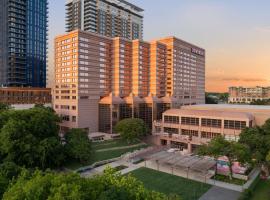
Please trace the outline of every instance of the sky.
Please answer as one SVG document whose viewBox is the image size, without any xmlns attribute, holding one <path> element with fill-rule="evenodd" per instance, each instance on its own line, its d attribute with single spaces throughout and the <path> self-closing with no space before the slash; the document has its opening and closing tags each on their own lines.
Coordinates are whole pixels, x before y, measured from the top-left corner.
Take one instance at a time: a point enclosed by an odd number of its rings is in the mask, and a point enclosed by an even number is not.
<svg viewBox="0 0 270 200">
<path fill-rule="evenodd" d="M 144 40 L 150 40 L 166 36 L 175 36 L 182 39 L 206 49 L 206 91 L 211 92 L 226 92 L 230 86 L 270 86 L 270 1 L 268 0 L 167 0 L 128 0 L 131 2 L 145 9 L 144 16 Z M 56 35 L 65 33 L 65 0 L 49 0 L 49 72 L 53 71 L 53 40 Z"/>
</svg>

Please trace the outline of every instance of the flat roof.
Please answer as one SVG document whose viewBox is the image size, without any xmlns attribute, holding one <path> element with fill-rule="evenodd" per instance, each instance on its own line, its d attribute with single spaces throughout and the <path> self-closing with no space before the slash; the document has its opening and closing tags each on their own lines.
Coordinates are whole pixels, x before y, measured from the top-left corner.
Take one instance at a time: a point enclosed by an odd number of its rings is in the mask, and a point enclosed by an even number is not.
<svg viewBox="0 0 270 200">
<path fill-rule="evenodd" d="M 218 118 L 230 118 L 241 119 L 245 118 L 250 120 L 254 119 L 254 117 L 251 113 L 241 112 L 220 111 L 214 110 L 197 110 L 189 109 L 191 110 L 185 109 L 171 109 L 164 112 L 165 115 L 179 115 L 184 116 L 182 115 L 191 116 L 199 117 L 200 116 Z"/>
<path fill-rule="evenodd" d="M 136 6 L 136 5 L 129 2 L 125 0 L 103 0 L 103 1 L 117 4 L 120 3 L 121 3 L 125 4 L 129 6 L 133 9 L 139 12 L 143 12 L 145 10 L 143 9 L 138 6 Z M 74 2 L 79 2 L 82 0 L 66 0 L 66 5 L 71 3 Z"/>
<path fill-rule="evenodd" d="M 27 110 L 35 107 L 35 104 L 12 104 L 11 107 L 16 110 Z M 52 104 L 48 103 L 43 105 L 46 107 L 52 108 Z"/>
<path fill-rule="evenodd" d="M 232 104 L 197 104 L 199 105 L 184 106 L 181 108 L 186 109 L 206 108 L 217 109 L 237 109 L 254 110 L 270 110 L 270 106 L 258 105 L 248 105 Z"/>
<path fill-rule="evenodd" d="M 160 164 L 164 164 L 169 165 L 174 168 L 183 168 L 188 170 L 189 169 L 201 172 L 206 172 L 210 169 L 216 165 L 216 161 L 212 159 L 204 157 L 200 157 L 195 155 L 182 155 L 179 153 L 171 153 L 164 151 L 153 154 L 153 155 L 146 158 L 148 160 L 155 161 L 159 163 Z"/>
<path fill-rule="evenodd" d="M 29 87 L 0 87 L 0 91 L 43 91 L 50 92 L 51 90 L 51 88 L 45 88 Z"/>
</svg>

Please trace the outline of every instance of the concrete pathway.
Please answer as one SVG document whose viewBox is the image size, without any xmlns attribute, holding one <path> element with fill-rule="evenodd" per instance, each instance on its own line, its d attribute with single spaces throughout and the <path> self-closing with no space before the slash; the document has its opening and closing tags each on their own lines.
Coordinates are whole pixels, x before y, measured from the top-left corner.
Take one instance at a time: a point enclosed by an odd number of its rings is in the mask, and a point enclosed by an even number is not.
<svg viewBox="0 0 270 200">
<path fill-rule="evenodd" d="M 241 194 L 240 192 L 235 191 L 219 187 L 215 186 L 214 186 L 209 190 L 198 200 L 238 200 Z"/>
<path fill-rule="evenodd" d="M 145 143 L 141 143 L 133 145 L 118 147 L 116 147 L 105 149 L 96 150 L 96 152 L 102 152 L 114 150 L 119 150 L 132 148 L 140 146 L 145 145 Z"/>
<path fill-rule="evenodd" d="M 136 164 L 136 165 L 129 162 L 123 161 L 124 160 L 120 160 L 118 161 L 117 161 L 104 165 L 88 171 L 81 173 L 81 176 L 84 177 L 91 177 L 95 175 L 102 174 L 105 169 L 109 166 L 112 168 L 115 168 L 122 165 L 125 166 L 127 166 L 127 168 L 120 171 L 119 171 L 122 175 L 127 174 L 141 167 L 141 165 Z"/>
</svg>

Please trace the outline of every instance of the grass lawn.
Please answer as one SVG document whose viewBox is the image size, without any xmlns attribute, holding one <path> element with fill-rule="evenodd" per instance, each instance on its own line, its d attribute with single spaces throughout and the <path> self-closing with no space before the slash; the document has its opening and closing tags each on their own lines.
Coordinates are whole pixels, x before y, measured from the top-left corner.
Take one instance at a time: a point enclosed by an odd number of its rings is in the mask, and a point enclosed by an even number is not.
<svg viewBox="0 0 270 200">
<path fill-rule="evenodd" d="M 130 152 L 132 152 L 139 149 L 145 148 L 148 146 L 146 145 L 138 145 L 140 146 L 125 149 L 113 150 L 106 151 L 100 152 L 95 152 L 91 160 L 83 164 L 80 163 L 75 161 L 71 161 L 68 163 L 67 163 L 65 167 L 72 170 L 75 170 L 79 168 L 84 166 L 88 166 L 95 163 L 96 162 L 111 159 L 119 157 L 124 154 Z"/>
<path fill-rule="evenodd" d="M 176 176 L 165 173 L 150 169 L 146 168 L 141 168 L 129 173 L 144 183 L 145 187 L 151 190 L 152 190 L 163 193 L 167 195 L 172 194 L 176 194 L 180 196 L 183 200 L 197 200 L 206 192 L 211 188 L 211 186 L 207 184 L 202 183 Z"/>
<path fill-rule="evenodd" d="M 141 141 L 137 140 L 131 143 L 127 143 L 127 141 L 119 139 L 117 140 L 113 140 L 101 142 L 93 143 L 92 144 L 94 150 L 99 150 L 113 148 L 118 147 L 122 147 L 132 145 L 139 144 L 140 142 Z"/>
<path fill-rule="evenodd" d="M 232 181 L 228 176 L 220 175 L 215 175 L 213 178 L 218 181 L 220 181 L 232 184 L 240 185 L 244 185 L 246 182 L 247 181 L 239 179 L 233 178 L 232 177 Z"/>
<path fill-rule="evenodd" d="M 252 200 L 270 200 L 270 180 L 260 180 L 258 184 L 256 186 L 254 190 L 254 193 L 251 199 Z"/>
</svg>

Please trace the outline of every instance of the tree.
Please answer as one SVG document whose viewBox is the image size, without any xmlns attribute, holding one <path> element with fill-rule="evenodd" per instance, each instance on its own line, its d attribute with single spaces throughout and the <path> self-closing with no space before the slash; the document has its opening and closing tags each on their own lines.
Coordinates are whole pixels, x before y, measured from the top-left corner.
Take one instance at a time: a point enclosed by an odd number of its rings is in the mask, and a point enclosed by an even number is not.
<svg viewBox="0 0 270 200">
<path fill-rule="evenodd" d="M 252 164 L 255 165 L 260 165 L 267 176 L 269 175 L 269 169 L 267 160 L 267 156 L 270 151 L 270 120 L 267 120 L 263 126 L 261 127 L 248 128 L 244 129 L 240 135 L 240 137 L 239 142 L 248 146 L 251 152 L 252 160 Z"/>
<path fill-rule="evenodd" d="M 257 99 L 259 100 L 254 100 L 249 104 L 252 105 L 270 105 L 270 99 L 262 99 L 264 100 Z"/>
<path fill-rule="evenodd" d="M 11 106 L 7 104 L 3 103 L 0 103 L 0 112 L 3 111 L 5 111 L 11 109 Z"/>
<path fill-rule="evenodd" d="M 141 182 L 130 176 L 122 176 L 114 171 L 113 169 L 106 169 L 103 175 L 96 176 L 91 178 L 83 178 L 78 175 L 80 174 L 64 174 L 58 173 L 58 174 L 48 171 L 47 172 L 35 171 L 33 174 L 24 170 L 17 180 L 10 186 L 3 196 L 3 200 L 19 200 L 23 199 L 34 200 L 41 200 L 45 199 L 54 200 L 62 199 L 79 200 L 127 200 L 166 200 L 179 200 L 178 197 L 168 199 L 165 195 L 159 193 L 146 190 Z"/>
<path fill-rule="evenodd" d="M 115 131 L 120 134 L 122 138 L 127 140 L 128 141 L 132 141 L 146 135 L 148 133 L 148 129 L 145 123 L 142 119 L 132 118 L 128 118 L 130 119 L 125 119 L 117 123 L 116 128 L 115 126 Z"/>
<path fill-rule="evenodd" d="M 21 168 L 16 165 L 15 163 L 9 162 L 5 162 L 2 164 L 0 164 L 0 199 L 2 199 L 2 197 L 7 188 L 8 188 L 9 184 L 13 179 L 17 178 L 21 171 Z"/>
<path fill-rule="evenodd" d="M 15 163 L 20 166 L 31 167 L 38 167 L 44 169 L 51 167 L 59 166 L 63 162 L 64 158 L 64 154 L 63 147 L 60 142 L 60 139 L 58 135 L 59 130 L 58 123 L 60 121 L 57 115 L 49 110 L 44 108 L 33 108 L 33 109 L 18 111 L 13 110 L 2 112 L 0 115 L 0 150 L 1 154 L 5 156 L 5 160 L 11 161 Z"/>
<path fill-rule="evenodd" d="M 214 96 L 212 96 L 208 94 L 206 94 L 205 99 L 206 104 L 218 104 L 218 99 L 213 97 Z"/>
<path fill-rule="evenodd" d="M 82 129 L 71 129 L 65 136 L 66 144 L 67 145 L 65 145 L 68 156 L 69 156 L 74 159 L 81 161 L 79 162 L 84 162 L 89 161 L 93 154 L 91 142 L 88 137 L 87 132 Z"/>
<path fill-rule="evenodd" d="M 269 164 L 270 162 L 270 150 L 267 155 L 266 160 Z"/>
<path fill-rule="evenodd" d="M 0 111 L 4 111 L 12 109 L 10 108 L 12 107 L 8 104 L 4 103 L 0 103 Z"/>
<path fill-rule="evenodd" d="M 226 156 L 228 160 L 229 170 L 229 176 L 231 180 L 232 178 L 232 174 L 233 174 L 232 170 L 232 166 L 233 162 L 237 161 L 243 164 L 245 164 L 250 161 L 250 157 L 249 148 L 245 145 L 241 144 L 237 142 L 231 141 L 226 140 L 225 138 L 220 136 L 213 139 L 209 144 L 203 145 L 198 149 L 198 154 L 200 155 L 204 155 L 211 156 L 217 159 L 217 158 L 222 156 Z"/>
</svg>

